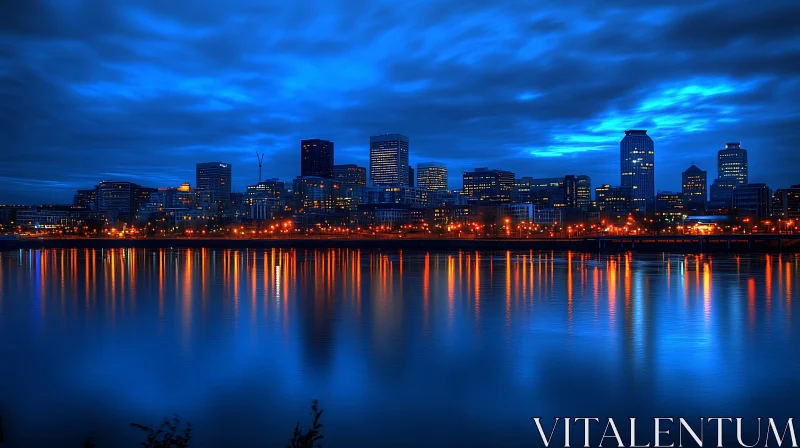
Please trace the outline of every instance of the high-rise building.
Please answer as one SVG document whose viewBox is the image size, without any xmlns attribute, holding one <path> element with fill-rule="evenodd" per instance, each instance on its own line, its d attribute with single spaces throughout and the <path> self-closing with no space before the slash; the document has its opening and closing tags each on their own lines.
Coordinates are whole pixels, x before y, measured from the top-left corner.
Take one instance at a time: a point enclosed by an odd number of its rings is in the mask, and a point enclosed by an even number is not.
<svg viewBox="0 0 800 448">
<path fill-rule="evenodd" d="M 96 209 L 97 203 L 97 189 L 96 187 L 92 189 L 82 189 L 77 191 L 73 198 L 73 205 L 80 207 L 86 208 L 92 210 Z"/>
<path fill-rule="evenodd" d="M 414 170 L 412 166 L 408 166 L 408 179 L 409 185 L 410 187 L 414 187 L 415 183 L 415 174 Z"/>
<path fill-rule="evenodd" d="M 778 218 L 791 219 L 800 218 L 800 183 L 787 188 L 778 189 L 773 193 L 772 212 L 773 217 Z"/>
<path fill-rule="evenodd" d="M 530 203 L 542 209 L 550 209 L 564 207 L 566 206 L 565 191 L 565 177 L 547 178 L 533 178 L 528 176 L 516 179 L 512 193 L 512 202 L 521 203 Z"/>
<path fill-rule="evenodd" d="M 770 209 L 772 200 L 769 187 L 766 184 L 760 183 L 739 185 L 735 187 L 732 200 L 733 207 L 739 217 L 747 217 L 760 220 L 768 219 L 770 215 Z"/>
<path fill-rule="evenodd" d="M 684 209 L 684 197 L 683 193 L 668 191 L 662 191 L 657 194 L 657 211 L 660 213 L 679 211 Z"/>
<path fill-rule="evenodd" d="M 718 178 L 735 178 L 739 185 L 748 184 L 748 169 L 747 150 L 742 148 L 739 142 L 732 143 L 727 143 L 725 149 L 718 150 Z"/>
<path fill-rule="evenodd" d="M 308 176 L 327 178 L 333 178 L 334 156 L 334 143 L 330 141 L 318 139 L 309 139 L 307 140 L 301 140 L 301 177 L 310 177 Z"/>
<path fill-rule="evenodd" d="M 255 185 L 251 185 L 247 186 L 244 196 L 244 200 L 245 204 L 250 205 L 254 200 L 267 199 L 273 199 L 280 198 L 285 196 L 285 183 L 276 178 L 264 180 Z"/>
<path fill-rule="evenodd" d="M 296 210 L 302 212 L 315 211 L 330 212 L 335 210 L 336 206 L 336 200 L 339 187 L 339 183 L 332 179 L 319 177 L 305 177 L 301 176 L 294 179 L 293 184 L 293 192 L 296 205 Z"/>
<path fill-rule="evenodd" d="M 620 144 L 621 186 L 631 188 L 633 196 L 633 207 L 641 212 L 650 213 L 655 211 L 654 141 L 646 134 L 647 130 L 627 130 Z"/>
<path fill-rule="evenodd" d="M 739 185 L 737 179 L 733 177 L 726 177 L 724 178 L 718 178 L 713 181 L 709 188 L 710 196 L 710 202 L 713 202 L 717 207 L 724 208 L 731 208 L 733 193 L 736 185 Z"/>
<path fill-rule="evenodd" d="M 464 192 L 475 202 L 510 202 L 515 183 L 514 173 L 508 171 L 498 170 L 490 170 L 487 168 L 477 168 L 471 172 L 464 172 L 462 179 Z"/>
<path fill-rule="evenodd" d="M 140 206 L 147 204 L 150 198 L 150 194 L 158 191 L 153 188 L 147 188 L 131 182 L 125 182 L 103 181 L 97 187 L 97 210 L 106 213 L 110 220 L 122 219 L 130 222 L 135 216 L 136 212 Z"/>
<path fill-rule="evenodd" d="M 577 183 L 577 179 L 575 175 L 568 175 L 564 177 L 562 185 L 563 192 L 564 198 L 564 206 L 568 208 L 577 208 L 578 206 Z"/>
<path fill-rule="evenodd" d="M 418 163 L 416 175 L 418 189 L 419 188 L 426 191 L 436 191 L 447 190 L 448 186 L 448 172 L 446 166 L 440 163 L 431 162 L 427 163 Z"/>
<path fill-rule="evenodd" d="M 342 164 L 338 165 L 334 165 L 334 180 L 343 184 L 365 187 L 367 183 L 366 168 L 353 164 Z"/>
<path fill-rule="evenodd" d="M 206 204 L 226 204 L 230 202 L 231 193 L 232 165 L 228 163 L 218 162 L 196 163 L 196 189 L 199 201 Z"/>
<path fill-rule="evenodd" d="M 682 173 L 682 194 L 685 208 L 692 210 L 704 210 L 707 199 L 707 172 L 692 164 L 689 168 Z"/>
<path fill-rule="evenodd" d="M 385 134 L 370 137 L 370 180 L 374 186 L 409 186 L 409 181 L 408 177 L 409 171 L 409 138 L 400 134 Z"/>
<path fill-rule="evenodd" d="M 582 210 L 585 211 L 589 210 L 592 200 L 591 184 L 591 180 L 589 176 L 585 175 L 578 175 L 577 178 L 576 190 L 577 200 L 577 207 Z"/>
<path fill-rule="evenodd" d="M 634 199 L 632 187 L 624 186 L 613 186 L 605 184 L 595 189 L 596 202 L 599 210 L 603 212 L 607 212 L 613 214 L 626 214 L 632 211 L 633 203 Z"/>
<path fill-rule="evenodd" d="M 774 218 L 791 219 L 793 220 L 800 217 L 800 184 L 796 185 L 793 185 L 789 188 L 785 188 L 776 190 L 773 196 L 772 214 Z M 794 225 L 800 226 L 800 222 L 792 223 L 792 229 L 794 229 Z"/>
</svg>

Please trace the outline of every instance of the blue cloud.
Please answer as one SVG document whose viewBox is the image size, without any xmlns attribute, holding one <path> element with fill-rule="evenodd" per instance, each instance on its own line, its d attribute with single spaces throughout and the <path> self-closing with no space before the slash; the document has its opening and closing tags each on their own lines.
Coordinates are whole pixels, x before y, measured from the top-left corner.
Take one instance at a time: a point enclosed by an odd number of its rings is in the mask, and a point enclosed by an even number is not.
<svg viewBox="0 0 800 448">
<path fill-rule="evenodd" d="M 401 132 L 411 137 L 411 161 L 440 160 L 455 173 L 481 165 L 513 170 L 520 175 L 555 176 L 570 173 L 590 175 L 595 183 L 618 183 L 618 143 L 625 129 L 645 127 L 655 140 L 657 189 L 679 189 L 680 173 L 690 159 L 713 173 L 714 155 L 727 141 L 741 141 L 750 151 L 752 180 L 768 180 L 778 187 L 800 182 L 795 176 L 800 156 L 787 142 L 797 141 L 800 117 L 793 95 L 800 83 L 800 49 L 797 2 L 781 0 L 760 3 L 714 0 L 684 2 L 615 0 L 601 4 L 576 0 L 527 4 L 510 1 L 446 0 L 412 3 L 400 8 L 388 1 L 311 1 L 295 4 L 242 0 L 181 2 L 76 0 L 60 2 L 30 0 L 0 14 L 0 92 L 3 136 L 0 171 L 2 199 L 32 202 L 69 202 L 72 188 L 87 187 L 112 172 L 156 187 L 192 180 L 195 161 L 224 159 L 234 164 L 234 189 L 255 182 L 254 148 L 267 152 L 264 175 L 288 179 L 299 173 L 299 140 L 315 136 L 335 141 L 337 162 L 368 164 L 368 137 L 374 133 Z M 60 191 L 47 191 L 32 185 L 59 185 Z"/>
</svg>

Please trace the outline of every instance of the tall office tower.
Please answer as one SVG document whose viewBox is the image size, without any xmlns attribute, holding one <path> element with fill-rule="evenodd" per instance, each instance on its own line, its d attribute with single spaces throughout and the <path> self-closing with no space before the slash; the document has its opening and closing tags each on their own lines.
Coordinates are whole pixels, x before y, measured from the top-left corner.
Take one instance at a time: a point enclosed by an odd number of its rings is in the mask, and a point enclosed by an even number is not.
<svg viewBox="0 0 800 448">
<path fill-rule="evenodd" d="M 365 187 L 367 183 L 366 168 L 353 164 L 342 164 L 340 165 L 334 165 L 334 180 L 343 184 L 346 184 Z"/>
<path fill-rule="evenodd" d="M 655 209 L 654 154 L 654 144 L 652 139 L 646 134 L 647 130 L 626 130 L 620 145 L 621 183 L 623 187 L 631 187 L 633 194 L 633 207 L 643 213 L 653 213 Z"/>
<path fill-rule="evenodd" d="M 508 171 L 498 170 L 490 170 L 487 168 L 477 168 L 471 172 L 464 172 L 462 177 L 463 185 L 463 191 L 472 199 L 479 202 L 510 202 L 515 183 L 514 173 Z"/>
<path fill-rule="evenodd" d="M 408 137 L 398 134 L 386 134 L 370 137 L 370 180 L 374 186 L 409 186 L 409 181 L 408 177 L 409 171 L 409 141 Z"/>
<path fill-rule="evenodd" d="M 733 143 L 727 143 L 725 149 L 718 151 L 718 179 L 731 178 L 735 178 L 739 185 L 748 184 L 748 169 L 747 150 L 742 148 L 738 141 Z"/>
<path fill-rule="evenodd" d="M 682 195 L 685 207 L 690 210 L 704 210 L 707 199 L 707 172 L 692 164 L 687 170 L 682 173 Z"/>
<path fill-rule="evenodd" d="M 301 177 L 307 177 L 309 176 L 327 178 L 333 178 L 334 154 L 334 143 L 330 141 L 318 139 L 310 139 L 308 140 L 301 140 Z"/>
<path fill-rule="evenodd" d="M 789 188 L 784 188 L 776 190 L 773 196 L 772 211 L 773 218 L 779 218 L 792 220 L 791 224 L 784 223 L 784 230 L 795 230 L 794 225 L 800 226 L 800 223 L 795 223 L 794 219 L 800 218 L 800 185 L 793 185 Z"/>
<path fill-rule="evenodd" d="M 196 163 L 196 189 L 198 196 L 199 202 L 208 204 L 217 203 L 229 203 L 231 195 L 231 185 L 232 165 L 227 163 L 219 162 Z"/>
<path fill-rule="evenodd" d="M 739 217 L 746 217 L 755 218 L 759 220 L 764 220 L 770 218 L 770 211 L 772 204 L 771 192 L 768 186 L 762 183 L 755 183 L 737 186 L 734 190 L 732 200 L 733 209 L 736 210 Z"/>
<path fill-rule="evenodd" d="M 411 188 L 415 186 L 415 172 L 412 166 L 409 165 L 408 170 L 408 184 Z"/>
<path fill-rule="evenodd" d="M 568 175 L 563 178 L 562 184 L 562 192 L 564 199 L 563 203 L 565 207 L 570 208 L 577 208 L 578 206 L 577 183 L 577 179 L 575 175 Z"/>
<path fill-rule="evenodd" d="M 578 175 L 577 178 L 576 192 L 577 198 L 577 207 L 582 210 L 586 211 L 590 208 L 592 200 L 591 184 L 591 180 L 589 176 L 585 175 Z"/>
<path fill-rule="evenodd" d="M 96 209 L 102 212 L 106 212 L 111 220 L 121 219 L 130 221 L 134 217 L 138 208 L 148 202 L 151 194 L 158 190 L 151 188 L 143 187 L 137 184 L 129 182 L 123 182 L 103 181 L 97 186 Z"/>
<path fill-rule="evenodd" d="M 739 185 L 737 180 L 732 177 L 728 177 L 724 178 L 718 178 L 713 181 L 709 188 L 710 198 L 710 202 L 714 202 L 713 206 L 717 208 L 730 208 L 732 204 L 732 198 L 735 187 Z"/>
<path fill-rule="evenodd" d="M 605 212 L 609 212 L 617 214 L 625 214 L 631 212 L 633 201 L 633 191 L 631 187 L 621 186 L 613 186 L 605 184 L 595 189 L 596 202 L 599 210 Z"/>
<path fill-rule="evenodd" d="M 448 186 L 448 172 L 446 167 L 444 164 L 433 162 L 427 163 L 418 163 L 416 173 L 417 183 L 417 187 L 426 191 L 436 191 L 447 190 Z"/>
</svg>

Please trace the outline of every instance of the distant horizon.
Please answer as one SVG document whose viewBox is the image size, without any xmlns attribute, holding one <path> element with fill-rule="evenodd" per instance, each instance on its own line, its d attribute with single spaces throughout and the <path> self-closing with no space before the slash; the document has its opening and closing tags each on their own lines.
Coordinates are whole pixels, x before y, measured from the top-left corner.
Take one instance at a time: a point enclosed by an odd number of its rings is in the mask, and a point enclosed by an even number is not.
<svg viewBox="0 0 800 448">
<path fill-rule="evenodd" d="M 751 182 L 766 181 L 773 189 L 799 183 L 800 153 L 793 147 L 800 138 L 800 106 L 795 99 L 800 83 L 798 44 L 800 1 L 784 0 L 757 3 L 719 0 L 645 3 L 613 0 L 599 4 L 579 0 L 534 4 L 441 0 L 411 4 L 400 12 L 392 2 L 348 0 L 285 5 L 237 0 L 223 3 L 198 0 L 188 8 L 179 2 L 147 2 L 135 5 L 118 1 L 78 0 L 71 2 L 15 2 L 0 15 L 0 38 L 8 51 L 0 55 L 3 134 L 5 138 L 0 153 L 0 203 L 68 203 L 74 190 L 91 187 L 104 178 L 166 187 L 193 179 L 196 161 L 223 160 L 234 165 L 232 188 L 241 191 L 258 180 L 256 152 L 265 154 L 262 178 L 291 179 L 300 173 L 300 141 L 311 136 L 335 142 L 335 163 L 368 166 L 369 136 L 393 132 L 408 136 L 411 166 L 428 160 L 445 164 L 451 174 L 449 188 L 459 188 L 460 173 L 478 166 L 513 171 L 517 176 L 558 177 L 568 174 L 587 174 L 595 185 L 619 185 L 619 142 L 626 130 L 646 129 L 655 142 L 655 186 L 657 191 L 679 191 L 681 172 L 694 163 L 715 178 L 717 152 L 729 142 L 739 142 L 748 150 Z"/>
</svg>

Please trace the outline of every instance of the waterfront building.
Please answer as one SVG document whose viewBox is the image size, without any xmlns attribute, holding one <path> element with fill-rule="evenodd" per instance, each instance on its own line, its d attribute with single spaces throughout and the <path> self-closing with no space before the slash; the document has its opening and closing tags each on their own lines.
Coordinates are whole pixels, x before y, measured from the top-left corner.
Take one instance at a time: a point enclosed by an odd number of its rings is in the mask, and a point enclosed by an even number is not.
<svg viewBox="0 0 800 448">
<path fill-rule="evenodd" d="M 433 162 L 427 162 L 425 163 L 418 163 L 416 175 L 417 181 L 417 187 L 428 192 L 447 190 L 448 188 L 448 170 L 444 164 Z"/>
<path fill-rule="evenodd" d="M 334 165 L 333 169 L 334 175 L 334 180 L 342 184 L 347 184 L 364 187 L 367 187 L 367 179 L 366 168 L 353 164 L 341 164 L 337 165 Z"/>
<path fill-rule="evenodd" d="M 232 164 L 221 162 L 196 163 L 196 189 L 199 201 L 207 205 L 221 205 L 230 203 L 231 198 Z"/>
<path fill-rule="evenodd" d="M 736 184 L 741 185 L 749 183 L 747 150 L 741 147 L 741 143 L 736 142 L 726 144 L 724 149 L 718 151 L 718 178 L 732 178 L 736 179 Z"/>
<path fill-rule="evenodd" d="M 400 134 L 385 134 L 370 137 L 370 180 L 373 186 L 409 186 L 409 138 Z"/>
<path fill-rule="evenodd" d="M 624 137 L 620 143 L 621 186 L 629 188 L 632 193 L 633 208 L 644 213 L 653 213 L 655 209 L 655 195 L 654 142 L 647 134 L 647 130 L 627 130 Z"/>
<path fill-rule="evenodd" d="M 477 168 L 473 171 L 463 173 L 463 190 L 475 203 L 495 203 L 510 202 L 513 189 L 515 184 L 514 173 L 502 170 L 490 170 L 487 168 Z"/>
<path fill-rule="evenodd" d="M 334 178 L 334 143 L 330 141 L 318 139 L 308 139 L 306 140 L 301 140 L 301 177 L 309 177 Z"/>
<path fill-rule="evenodd" d="M 762 220 L 770 218 L 770 208 L 772 200 L 770 190 L 766 184 L 760 183 L 754 183 L 752 184 L 738 185 L 733 191 L 732 205 L 737 214 L 740 218 L 744 217 L 753 219 Z"/>
<path fill-rule="evenodd" d="M 689 168 L 682 173 L 682 194 L 685 208 L 691 210 L 704 210 L 707 199 L 707 172 L 692 164 Z"/>
</svg>

